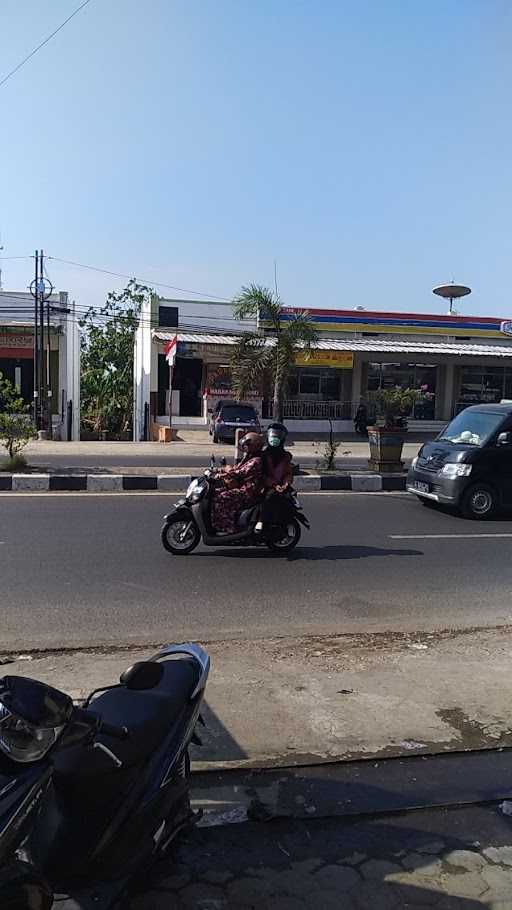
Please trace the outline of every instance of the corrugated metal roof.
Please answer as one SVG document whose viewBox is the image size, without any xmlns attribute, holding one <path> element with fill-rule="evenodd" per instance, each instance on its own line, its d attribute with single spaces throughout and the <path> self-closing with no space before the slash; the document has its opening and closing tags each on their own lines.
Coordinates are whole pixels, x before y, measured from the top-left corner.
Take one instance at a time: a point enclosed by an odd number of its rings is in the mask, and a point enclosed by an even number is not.
<svg viewBox="0 0 512 910">
<path fill-rule="evenodd" d="M 422 354 L 440 354 L 466 356 L 479 356 L 503 358 L 512 358 L 512 345 L 499 345 L 457 342 L 431 342 L 401 341 L 371 338 L 365 339 L 347 339 L 340 340 L 328 339 L 319 340 L 315 346 L 316 350 L 333 350 L 359 352 L 399 353 Z M 238 337 L 234 335 L 223 335 L 196 333 L 178 333 L 178 341 L 190 343 L 218 345 L 233 345 L 237 343 Z M 175 333 L 157 330 L 153 330 L 153 337 L 159 341 L 167 341 L 173 338 Z M 272 344 L 272 340 L 268 338 L 267 343 Z"/>
</svg>

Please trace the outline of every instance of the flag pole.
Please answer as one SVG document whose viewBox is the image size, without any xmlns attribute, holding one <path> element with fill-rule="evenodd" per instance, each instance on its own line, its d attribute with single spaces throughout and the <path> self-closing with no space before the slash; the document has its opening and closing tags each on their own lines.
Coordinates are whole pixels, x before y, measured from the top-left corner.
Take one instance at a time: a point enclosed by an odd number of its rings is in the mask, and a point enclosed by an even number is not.
<svg viewBox="0 0 512 910">
<path fill-rule="evenodd" d="M 173 381 L 174 367 L 177 351 L 177 335 L 175 335 L 173 339 L 167 343 L 165 352 L 167 361 L 169 365 L 169 427 L 172 428 L 172 403 Z"/>
</svg>

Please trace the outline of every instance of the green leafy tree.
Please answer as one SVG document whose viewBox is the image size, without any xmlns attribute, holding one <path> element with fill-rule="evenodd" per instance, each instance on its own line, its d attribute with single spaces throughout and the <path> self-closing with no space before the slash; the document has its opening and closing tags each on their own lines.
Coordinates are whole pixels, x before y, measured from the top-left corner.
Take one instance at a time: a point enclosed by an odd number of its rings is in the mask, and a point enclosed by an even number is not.
<svg viewBox="0 0 512 910">
<path fill-rule="evenodd" d="M 13 384 L 0 373 L 0 444 L 7 450 L 8 462 L 4 467 L 8 470 L 15 470 L 26 466 L 26 461 L 21 452 L 30 440 L 36 437 L 37 433 L 28 413 L 29 409 Z"/>
<path fill-rule="evenodd" d="M 283 304 L 279 296 L 263 286 L 253 284 L 243 287 L 233 303 L 235 319 L 258 318 L 265 331 L 245 332 L 235 348 L 232 357 L 233 384 L 235 393 L 240 401 L 252 388 L 271 389 L 273 400 L 273 415 L 276 420 L 282 421 L 284 414 L 284 402 L 288 380 L 295 363 L 297 353 L 308 353 L 318 337 L 307 311 L 298 312 L 291 320 L 285 322 L 281 320 Z"/>
<path fill-rule="evenodd" d="M 82 329 L 81 346 L 81 410 L 83 427 L 96 434 L 105 433 L 113 438 L 124 436 L 131 432 L 133 409 L 133 362 L 135 335 L 138 327 L 141 305 L 152 290 L 131 280 L 122 292 L 110 292 L 104 305 L 99 311 L 91 307 L 80 323 Z"/>
</svg>

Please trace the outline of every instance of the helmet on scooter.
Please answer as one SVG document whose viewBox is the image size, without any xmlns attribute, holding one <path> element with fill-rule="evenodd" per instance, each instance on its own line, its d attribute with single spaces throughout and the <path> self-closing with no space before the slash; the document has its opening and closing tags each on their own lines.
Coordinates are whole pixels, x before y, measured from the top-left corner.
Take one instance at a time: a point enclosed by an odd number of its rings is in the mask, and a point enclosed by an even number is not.
<svg viewBox="0 0 512 910">
<path fill-rule="evenodd" d="M 288 434 L 287 428 L 283 424 L 275 422 L 269 425 L 267 429 L 267 439 L 269 446 L 274 447 L 283 446 Z"/>
<path fill-rule="evenodd" d="M 257 455 L 263 447 L 263 439 L 260 434 L 253 432 L 249 432 L 244 435 L 240 442 L 240 448 L 251 455 Z"/>
</svg>

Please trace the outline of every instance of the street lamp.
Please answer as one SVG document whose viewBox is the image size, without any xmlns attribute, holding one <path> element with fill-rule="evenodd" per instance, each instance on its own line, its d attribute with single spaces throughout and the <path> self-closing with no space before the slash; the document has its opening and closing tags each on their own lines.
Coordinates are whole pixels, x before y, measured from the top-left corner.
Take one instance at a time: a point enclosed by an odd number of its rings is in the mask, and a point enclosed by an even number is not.
<svg viewBox="0 0 512 910">
<path fill-rule="evenodd" d="M 469 295 L 471 292 L 471 288 L 460 284 L 456 284 L 453 280 L 451 283 L 439 285 L 433 288 L 433 293 L 441 297 L 450 301 L 448 315 L 453 315 L 453 301 L 462 297 Z"/>
</svg>

